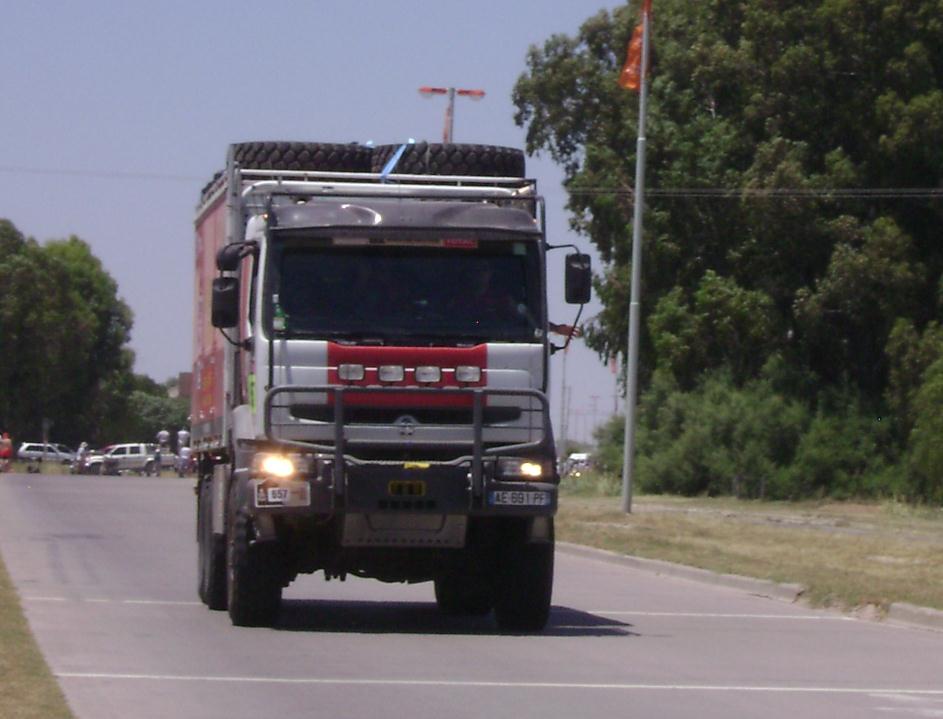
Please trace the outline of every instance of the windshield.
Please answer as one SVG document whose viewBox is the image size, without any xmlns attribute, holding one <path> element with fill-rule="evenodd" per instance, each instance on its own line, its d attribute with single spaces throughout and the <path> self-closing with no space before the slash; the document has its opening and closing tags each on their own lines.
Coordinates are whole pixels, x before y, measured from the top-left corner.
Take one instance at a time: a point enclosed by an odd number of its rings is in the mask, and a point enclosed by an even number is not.
<svg viewBox="0 0 943 719">
<path fill-rule="evenodd" d="M 439 343 L 471 344 L 487 341 L 522 342 L 542 341 L 543 331 L 538 242 L 521 240 L 438 239 L 408 240 L 321 238 L 304 240 L 292 239 L 275 244 L 270 269 L 271 300 L 266 307 L 266 325 L 291 336 L 306 336 L 382 344 Z"/>
</svg>

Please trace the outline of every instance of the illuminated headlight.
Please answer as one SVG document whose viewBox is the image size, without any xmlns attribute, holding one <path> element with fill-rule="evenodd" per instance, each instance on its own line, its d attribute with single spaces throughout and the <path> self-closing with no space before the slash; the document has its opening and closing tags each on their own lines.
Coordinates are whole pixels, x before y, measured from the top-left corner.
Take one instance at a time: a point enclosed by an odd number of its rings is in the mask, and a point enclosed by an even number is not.
<svg viewBox="0 0 943 719">
<path fill-rule="evenodd" d="M 360 364 L 342 364 L 338 366 L 338 377 L 344 381 L 359 381 L 364 379 L 365 373 L 364 366 Z"/>
<path fill-rule="evenodd" d="M 434 366 L 420 366 L 415 368 L 415 378 L 417 383 L 438 383 L 441 379 L 441 368 Z"/>
<path fill-rule="evenodd" d="M 253 474 L 257 476 L 263 476 L 278 479 L 286 479 L 295 475 L 297 471 L 296 465 L 292 458 L 284 455 L 276 454 L 259 454 L 254 458 L 253 465 Z"/>
<path fill-rule="evenodd" d="M 481 368 L 476 366 L 457 366 L 455 370 L 455 378 L 457 382 L 464 383 L 478 383 L 481 379 Z"/>
<path fill-rule="evenodd" d="M 498 460 L 497 469 L 498 478 L 509 479 L 537 480 L 545 477 L 545 469 L 543 463 L 537 461 L 519 458 L 502 458 Z"/>
<path fill-rule="evenodd" d="M 403 366 L 395 365 L 385 365 L 378 368 L 378 377 L 381 382 L 398 382 L 403 381 L 405 375 Z"/>
</svg>

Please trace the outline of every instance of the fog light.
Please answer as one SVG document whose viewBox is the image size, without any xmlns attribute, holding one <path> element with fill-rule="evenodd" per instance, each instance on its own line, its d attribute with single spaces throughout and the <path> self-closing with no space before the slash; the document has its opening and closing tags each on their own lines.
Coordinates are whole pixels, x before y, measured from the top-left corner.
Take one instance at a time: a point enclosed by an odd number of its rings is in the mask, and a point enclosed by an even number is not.
<svg viewBox="0 0 943 719">
<path fill-rule="evenodd" d="M 386 365 L 384 366 L 380 366 L 378 370 L 378 377 L 381 382 L 401 382 L 404 378 L 404 369 L 402 366 Z"/>
<path fill-rule="evenodd" d="M 358 381 L 363 380 L 365 375 L 364 366 L 359 364 L 342 364 L 338 366 L 338 377 L 344 381 Z"/>
<path fill-rule="evenodd" d="M 458 366 L 455 370 L 455 378 L 457 382 L 464 383 L 478 383 L 481 379 L 481 368 L 476 366 Z"/>
<path fill-rule="evenodd" d="M 438 383 L 441 379 L 441 368 L 434 366 L 420 366 L 415 368 L 415 378 L 417 383 Z"/>
</svg>

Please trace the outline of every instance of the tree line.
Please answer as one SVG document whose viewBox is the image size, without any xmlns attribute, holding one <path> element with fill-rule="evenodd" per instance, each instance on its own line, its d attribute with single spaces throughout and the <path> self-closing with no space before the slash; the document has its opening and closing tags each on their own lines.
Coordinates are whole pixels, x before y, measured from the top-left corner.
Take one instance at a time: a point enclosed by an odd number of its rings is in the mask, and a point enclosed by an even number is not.
<svg viewBox="0 0 943 719">
<path fill-rule="evenodd" d="M 76 236 L 40 243 L 23 235 L 10 220 L 0 219 L 0 429 L 9 432 L 16 442 L 41 440 L 44 421 L 49 428 L 49 440 L 74 445 L 84 440 L 93 445 L 125 441 L 151 441 L 159 429 L 185 427 L 189 410 L 186 400 L 168 398 L 167 386 L 133 372 L 134 355 L 128 344 L 133 323 L 132 311 L 118 295 L 117 285 L 85 242 Z"/>
<path fill-rule="evenodd" d="M 943 326 L 943 20 L 937 0 L 743 0 L 739 2 L 658 0 L 653 4 L 642 291 L 641 379 L 638 475 L 643 490 L 776 496 L 899 496 L 922 501 L 943 502 Z M 557 35 L 531 50 L 514 90 L 517 123 L 526 128 L 528 152 L 546 152 L 564 168 L 571 227 L 594 243 L 606 265 L 595 282 L 604 310 L 586 326 L 587 341 L 604 359 L 625 355 L 638 100 L 615 84 L 639 10 L 635 4 L 589 18 L 575 36 Z M 621 437 L 617 423 L 600 433 L 609 464 L 621 467 Z"/>
</svg>

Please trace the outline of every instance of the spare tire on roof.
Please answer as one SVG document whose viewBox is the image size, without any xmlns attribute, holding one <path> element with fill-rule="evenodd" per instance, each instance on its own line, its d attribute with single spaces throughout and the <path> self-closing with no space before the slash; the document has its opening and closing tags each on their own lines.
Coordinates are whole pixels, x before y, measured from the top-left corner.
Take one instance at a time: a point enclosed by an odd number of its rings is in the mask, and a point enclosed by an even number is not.
<svg viewBox="0 0 943 719">
<path fill-rule="evenodd" d="M 371 166 L 372 148 L 355 143 L 344 144 L 338 143 L 295 142 L 279 141 L 281 142 L 247 142 L 234 144 L 234 159 L 244 169 L 370 172 Z"/>
<path fill-rule="evenodd" d="M 491 145 L 451 143 L 432 143 L 420 142 L 406 145 L 401 156 L 391 173 L 398 174 L 474 176 L 523 178 L 525 174 L 525 161 L 523 151 L 515 148 Z M 372 167 L 373 172 L 381 172 L 403 145 L 380 145 L 373 150 Z"/>
</svg>

